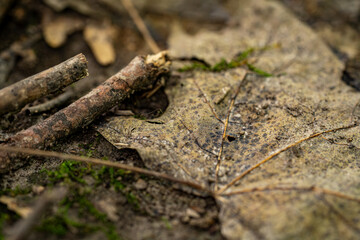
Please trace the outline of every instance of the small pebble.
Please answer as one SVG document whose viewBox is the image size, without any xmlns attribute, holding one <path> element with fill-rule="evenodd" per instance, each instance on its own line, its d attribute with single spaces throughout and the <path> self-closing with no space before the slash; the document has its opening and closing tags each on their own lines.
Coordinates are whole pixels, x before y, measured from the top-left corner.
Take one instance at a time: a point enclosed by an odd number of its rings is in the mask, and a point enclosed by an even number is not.
<svg viewBox="0 0 360 240">
<path fill-rule="evenodd" d="M 33 185 L 32 187 L 32 191 L 36 194 L 40 194 L 41 193 L 45 190 L 44 186 L 37 185 Z"/>
<path fill-rule="evenodd" d="M 135 188 L 139 190 L 143 190 L 147 188 L 147 182 L 140 178 L 141 179 L 138 179 L 136 183 L 134 185 Z"/>
<path fill-rule="evenodd" d="M 190 217 L 191 218 L 200 218 L 200 217 L 199 213 L 198 213 L 194 210 L 190 208 L 187 208 L 186 211 L 186 216 Z"/>
</svg>

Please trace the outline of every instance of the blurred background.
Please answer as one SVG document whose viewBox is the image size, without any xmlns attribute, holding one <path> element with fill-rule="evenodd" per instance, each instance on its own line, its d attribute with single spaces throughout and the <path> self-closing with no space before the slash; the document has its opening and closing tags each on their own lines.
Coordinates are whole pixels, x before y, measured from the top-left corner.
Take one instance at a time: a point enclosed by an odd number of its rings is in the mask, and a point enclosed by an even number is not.
<svg viewBox="0 0 360 240">
<path fill-rule="evenodd" d="M 136 55 L 152 53 L 120 0 L 0 0 L 0 88 L 54 65 L 81 52 L 85 54 L 89 62 L 90 77 L 86 79 L 87 85 L 94 86 L 119 70 Z M 156 1 L 138 0 L 131 0 L 154 39 L 161 49 L 167 49 L 167 38 L 174 22 L 179 22 L 190 35 L 204 28 L 209 28 L 215 31 L 233 24 L 231 16 L 237 6 L 246 4 L 247 0 L 242 1 L 228 0 L 160 0 Z M 360 1 L 356 0 L 281 0 L 290 10 L 311 27 L 328 43 L 336 54 L 344 61 L 355 56 L 359 48 L 360 14 Z"/>
<path fill-rule="evenodd" d="M 45 111 L 43 118 L 83 95 L 121 69 L 136 55 L 150 54 L 154 52 L 147 43 L 131 17 L 128 10 L 123 4 L 123 0 L 0 0 L 0 88 L 1 88 L 51 67 L 79 53 L 84 53 L 88 61 L 89 75 L 64 91 L 72 91 L 66 99 L 55 108 Z M 330 47 L 339 59 L 346 64 L 344 80 L 354 87 L 360 89 L 359 59 L 360 39 L 360 1 L 356 0 L 279 0 L 301 20 L 310 26 Z M 151 36 L 161 50 L 167 49 L 167 40 L 173 28 L 180 25 L 187 33 L 192 35 L 204 29 L 216 31 L 229 27 L 235 27 L 240 24 L 232 19 L 232 15 L 236 13 L 238 8 L 245 6 L 250 0 L 159 0 L 155 1 L 145 0 L 131 0 L 134 7 L 145 24 Z M 145 100 L 134 96 L 132 100 L 125 103 L 122 108 L 132 110 L 135 114 L 147 117 L 155 117 L 159 114 L 151 114 L 157 109 L 165 109 L 167 105 L 166 97 L 161 88 L 152 98 Z M 27 107 L 39 105 L 59 95 L 54 95 L 36 101 Z M 33 120 L 26 124 L 21 124 L 21 129 L 31 125 Z M 18 130 L 18 126 L 14 126 L 14 130 Z M 133 106 L 136 101 L 137 107 Z"/>
</svg>

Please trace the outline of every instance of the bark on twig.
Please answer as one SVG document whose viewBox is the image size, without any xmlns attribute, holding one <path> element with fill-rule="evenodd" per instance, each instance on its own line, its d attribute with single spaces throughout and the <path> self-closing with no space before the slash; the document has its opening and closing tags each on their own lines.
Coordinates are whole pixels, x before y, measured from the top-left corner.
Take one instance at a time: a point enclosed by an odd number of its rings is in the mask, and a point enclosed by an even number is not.
<svg viewBox="0 0 360 240">
<path fill-rule="evenodd" d="M 53 67 L 46 70 L 0 90 L 0 115 L 20 109 L 29 103 L 37 99 L 52 93 L 55 93 L 74 82 L 88 75 L 86 58 L 83 54 L 79 54 Z"/>
<path fill-rule="evenodd" d="M 111 108 L 126 98 L 135 91 L 147 89 L 155 82 L 159 75 L 169 72 L 170 64 L 166 52 L 160 52 L 159 54 L 142 57 L 141 56 L 134 58 L 130 64 L 86 95 L 70 105 L 40 123 L 18 133 L 9 139 L 9 145 L 25 148 L 44 148 L 51 145 L 57 139 L 67 136 L 79 128 L 87 125 L 97 117 Z M 0 172 L 8 170 L 11 162 L 11 157 L 4 152 L 0 152 Z"/>
</svg>

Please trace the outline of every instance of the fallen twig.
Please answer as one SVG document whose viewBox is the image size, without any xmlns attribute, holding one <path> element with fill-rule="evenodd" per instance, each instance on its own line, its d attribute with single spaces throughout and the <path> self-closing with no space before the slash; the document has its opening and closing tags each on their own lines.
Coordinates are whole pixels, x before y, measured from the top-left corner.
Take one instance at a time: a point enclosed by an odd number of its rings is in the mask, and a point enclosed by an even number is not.
<svg viewBox="0 0 360 240">
<path fill-rule="evenodd" d="M 74 82 L 88 75 L 86 58 L 83 54 L 79 54 L 53 67 L 46 70 L 0 90 L 0 115 L 20 109 L 27 104 L 37 99 L 52 93 L 55 93 Z"/>
<path fill-rule="evenodd" d="M 67 107 L 56 113 L 42 122 L 18 133 L 9 139 L 7 145 L 25 148 L 44 148 L 53 144 L 55 140 L 67 136 L 75 131 L 79 128 L 87 125 L 92 122 L 95 118 L 107 111 L 126 98 L 135 91 L 147 89 L 155 82 L 159 75 L 169 72 L 170 62 L 168 60 L 166 52 L 161 52 L 155 55 L 150 55 L 146 57 L 140 56 L 134 58 L 130 64 L 89 93 Z M 8 170 L 11 162 L 11 156 L 4 152 L 0 152 L 0 172 Z"/>
<path fill-rule="evenodd" d="M 27 110 L 31 113 L 40 113 L 51 110 L 52 109 L 56 107 L 60 106 L 66 102 L 73 97 L 74 93 L 74 90 L 71 89 L 50 100 L 45 102 L 44 103 L 29 107 Z"/>
<path fill-rule="evenodd" d="M 46 193 L 42 196 L 39 199 L 36 203 L 32 211 L 29 216 L 25 218 L 20 220 L 10 229 L 9 233 L 8 240 L 19 240 L 26 239 L 28 234 L 31 232 L 32 228 L 38 224 L 40 219 L 47 208 L 48 208 L 52 205 L 63 199 L 67 193 L 67 188 L 59 188 Z"/>
</svg>

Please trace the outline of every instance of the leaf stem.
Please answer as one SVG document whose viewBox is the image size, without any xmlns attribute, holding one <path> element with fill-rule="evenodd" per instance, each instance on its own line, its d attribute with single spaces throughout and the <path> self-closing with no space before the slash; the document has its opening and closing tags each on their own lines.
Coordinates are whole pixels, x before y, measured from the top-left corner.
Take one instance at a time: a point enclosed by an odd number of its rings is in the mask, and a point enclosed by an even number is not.
<svg viewBox="0 0 360 240">
<path fill-rule="evenodd" d="M 227 130 L 229 122 L 230 115 L 234 105 L 236 99 L 239 93 L 244 81 L 246 78 L 247 73 L 245 73 L 242 77 L 242 78 L 236 90 L 236 91 L 232 97 L 228 110 L 224 126 L 224 128 L 222 136 L 220 149 L 218 155 L 217 162 L 215 170 L 215 183 L 214 190 L 217 191 L 218 180 L 218 176 L 220 168 L 222 155 L 223 151 L 224 144 L 226 137 Z"/>
</svg>

